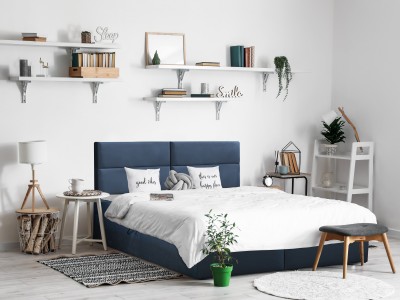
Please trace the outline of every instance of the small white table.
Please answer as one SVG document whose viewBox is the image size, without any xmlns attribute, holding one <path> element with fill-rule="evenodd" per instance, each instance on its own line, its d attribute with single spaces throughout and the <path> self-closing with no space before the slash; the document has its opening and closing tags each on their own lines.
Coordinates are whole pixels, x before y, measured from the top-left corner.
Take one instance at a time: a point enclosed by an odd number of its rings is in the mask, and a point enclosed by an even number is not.
<svg viewBox="0 0 400 300">
<path fill-rule="evenodd" d="M 61 228 L 58 248 L 60 249 L 61 247 L 63 236 L 65 222 L 69 204 L 71 201 L 75 202 L 74 218 L 73 227 L 72 250 L 72 254 L 76 254 L 76 245 L 82 241 L 91 242 L 102 242 L 104 250 L 107 250 L 106 237 L 104 228 L 102 208 L 101 205 L 101 198 L 105 198 L 111 195 L 103 192 L 101 195 L 95 196 L 86 196 L 82 197 L 74 196 L 66 196 L 62 194 L 56 195 L 57 198 L 64 199 L 64 207 Z M 88 235 L 84 238 L 77 240 L 78 227 L 79 211 L 79 206 L 81 202 L 86 202 L 87 206 L 87 221 Z M 92 217 L 90 205 L 92 202 L 97 204 L 98 215 L 101 234 L 101 239 L 93 239 L 92 234 Z"/>
</svg>

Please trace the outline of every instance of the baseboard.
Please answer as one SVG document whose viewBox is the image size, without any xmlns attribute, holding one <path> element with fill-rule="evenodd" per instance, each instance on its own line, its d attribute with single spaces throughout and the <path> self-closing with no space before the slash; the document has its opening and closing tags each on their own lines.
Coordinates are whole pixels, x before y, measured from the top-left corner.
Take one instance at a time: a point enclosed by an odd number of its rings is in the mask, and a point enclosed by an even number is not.
<svg viewBox="0 0 400 300">
<path fill-rule="evenodd" d="M 400 239 L 400 230 L 396 229 L 389 228 L 388 236 L 391 238 L 393 238 Z"/>
<path fill-rule="evenodd" d="M 10 251 L 14 251 L 19 250 L 19 243 L 17 242 L 10 242 L 6 243 L 0 243 L 0 252 Z"/>
</svg>

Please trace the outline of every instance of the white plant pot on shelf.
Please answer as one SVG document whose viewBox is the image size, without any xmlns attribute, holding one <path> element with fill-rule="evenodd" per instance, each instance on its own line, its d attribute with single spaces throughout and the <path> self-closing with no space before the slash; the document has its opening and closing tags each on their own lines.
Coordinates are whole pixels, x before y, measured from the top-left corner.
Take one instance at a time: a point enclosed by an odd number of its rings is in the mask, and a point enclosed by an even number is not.
<svg viewBox="0 0 400 300">
<path fill-rule="evenodd" d="M 326 154 L 329 155 L 334 155 L 336 153 L 338 146 L 337 144 L 325 144 L 324 146 Z"/>
</svg>

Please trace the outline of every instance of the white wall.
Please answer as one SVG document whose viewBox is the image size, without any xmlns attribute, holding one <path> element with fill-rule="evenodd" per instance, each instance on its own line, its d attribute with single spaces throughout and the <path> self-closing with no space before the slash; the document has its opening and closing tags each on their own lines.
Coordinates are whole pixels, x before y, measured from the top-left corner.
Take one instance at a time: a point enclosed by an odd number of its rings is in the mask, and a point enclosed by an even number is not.
<svg viewBox="0 0 400 300">
<path fill-rule="evenodd" d="M 183 0 L 117 1 L 16 1 L 1 2 L 0 9 L 7 17 L 0 18 L 0 39 L 18 39 L 20 32 L 36 32 L 47 37 L 49 41 L 79 41 L 81 30 L 94 31 L 97 26 L 106 26 L 120 34 L 118 41 L 122 46 L 117 55 L 117 64 L 121 69 L 122 83 L 106 84 L 100 87 L 98 104 L 91 104 L 91 91 L 89 85 L 78 83 L 34 83 L 29 85 L 27 104 L 20 104 L 20 92 L 15 83 L 7 80 L 9 74 L 17 75 L 19 58 L 28 58 L 35 68 L 40 57 L 49 62 L 51 75 L 67 75 L 68 58 L 66 50 L 1 46 L 0 71 L 0 243 L 16 242 L 17 236 L 14 210 L 20 206 L 30 177 L 29 166 L 17 163 L 17 141 L 47 139 L 49 146 L 49 162 L 38 167 L 38 177 L 51 206 L 61 208 L 61 203 L 54 195 L 67 189 L 67 178 L 78 177 L 86 179 L 88 188 L 93 187 L 93 141 L 212 140 L 237 140 L 241 142 L 242 184 L 258 185 L 264 172 L 273 168 L 273 152 L 293 140 L 303 151 L 303 171 L 310 171 L 312 144 L 317 132 L 315 127 L 321 114 L 330 108 L 331 100 L 333 9 L 333 1 L 305 0 L 301 1 L 261 0 L 187 1 Z M 187 64 L 193 64 L 198 61 L 220 61 L 224 66 L 229 60 L 229 45 L 240 44 L 256 46 L 256 66 L 272 67 L 275 55 L 287 55 L 293 68 L 311 72 L 294 76 L 288 100 L 274 99 L 277 92 L 277 77 L 270 78 L 267 95 L 263 93 L 261 75 L 249 73 L 191 72 L 185 76 L 184 87 L 199 93 L 201 82 L 209 82 L 212 89 L 220 85 L 228 87 L 239 86 L 246 96 L 222 107 L 221 121 L 216 121 L 214 105 L 210 103 L 169 104 L 162 107 L 161 122 L 155 122 L 153 104 L 142 101 L 142 97 L 151 95 L 156 89 L 176 86 L 176 74 L 171 71 L 144 70 L 144 34 L 146 32 L 182 32 L 186 34 Z M 72 226 L 69 220 L 67 230 Z"/>
<path fill-rule="evenodd" d="M 400 1 L 394 1 L 336 0 L 334 18 L 333 100 L 332 107 L 336 108 L 343 105 L 348 115 L 352 118 L 358 129 L 362 141 L 374 141 L 376 145 L 374 191 L 374 210 L 380 222 L 397 231 L 400 237 L 400 221 L 399 217 L 400 203 L 397 188 L 400 164 L 397 153 L 400 147 L 397 131 L 398 126 L 397 121 L 400 108 L 399 96 L 400 92 L 398 71 L 400 66 L 400 43 L 397 37 L 400 24 L 398 13 L 400 9 Z M 350 141 L 354 141 L 351 135 Z"/>
</svg>

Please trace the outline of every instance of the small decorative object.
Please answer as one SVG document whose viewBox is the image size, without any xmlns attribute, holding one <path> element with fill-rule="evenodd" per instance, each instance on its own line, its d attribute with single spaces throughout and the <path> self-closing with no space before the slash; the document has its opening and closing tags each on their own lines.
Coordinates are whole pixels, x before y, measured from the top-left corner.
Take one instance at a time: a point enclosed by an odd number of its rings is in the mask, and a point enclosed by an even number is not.
<svg viewBox="0 0 400 300">
<path fill-rule="evenodd" d="M 35 166 L 42 163 L 46 162 L 47 158 L 47 145 L 46 141 L 42 140 L 36 140 L 38 141 L 22 142 L 19 143 L 19 162 L 25 164 L 30 164 L 32 171 L 32 180 L 31 180 L 26 194 L 21 207 L 21 211 L 23 209 L 27 201 L 30 194 L 32 193 L 32 212 L 35 213 L 35 188 L 38 192 L 47 209 L 50 208 L 43 194 L 39 184 L 35 176 Z"/>
<path fill-rule="evenodd" d="M 160 65 L 161 61 L 158 54 L 157 49 L 153 57 L 152 62 L 153 65 Z"/>
<path fill-rule="evenodd" d="M 49 71 L 48 73 L 49 65 L 49 64 L 44 62 L 40 57 L 39 63 L 40 65 L 40 73 L 36 76 L 39 77 L 48 77 Z"/>
<path fill-rule="evenodd" d="M 70 183 L 69 190 L 73 192 L 74 193 L 78 194 L 82 193 L 83 189 L 84 180 L 83 179 L 79 179 L 75 178 L 73 179 L 69 179 L 68 182 Z"/>
<path fill-rule="evenodd" d="M 217 98 L 239 98 L 243 96 L 243 93 L 239 90 L 238 86 L 235 86 L 232 90 L 228 91 L 223 90 L 226 88 L 223 86 L 219 86 L 218 88 L 218 92 L 216 95 Z"/>
<path fill-rule="evenodd" d="M 267 187 L 271 187 L 273 183 L 273 181 L 272 177 L 271 177 L 268 175 L 267 175 L 263 177 L 263 185 Z"/>
<path fill-rule="evenodd" d="M 27 76 L 30 77 L 32 76 L 31 67 L 32 66 L 28 66 L 28 72 Z"/>
<path fill-rule="evenodd" d="M 201 83 L 201 94 L 209 94 L 209 84 L 207 83 Z"/>
<path fill-rule="evenodd" d="M 334 184 L 334 173 L 332 172 L 325 172 L 322 177 L 321 181 L 322 187 L 327 188 L 329 188 L 333 186 Z"/>
<path fill-rule="evenodd" d="M 338 107 L 338 109 L 342 115 L 343 117 L 352 128 L 354 132 L 357 142 L 360 142 L 360 140 L 357 129 L 353 123 L 350 119 L 346 114 L 344 111 L 344 107 Z M 363 153 L 363 149 L 364 148 L 360 147 L 360 152 Z"/>
<path fill-rule="evenodd" d="M 158 50 L 162 55 L 162 64 L 186 65 L 185 35 L 181 33 L 155 33 L 145 32 L 145 49 L 146 65 L 151 65 L 152 61 L 152 55 Z"/>
<path fill-rule="evenodd" d="M 299 148 L 291 141 L 289 143 L 285 145 L 280 152 L 281 160 L 281 165 L 287 166 L 288 168 L 288 172 L 287 174 L 295 175 L 296 174 L 300 174 L 301 164 L 301 152 Z"/>
<path fill-rule="evenodd" d="M 82 33 L 81 31 L 81 42 L 84 43 L 91 43 L 91 32 L 87 31 L 83 31 Z"/>
<path fill-rule="evenodd" d="M 193 182 L 192 178 L 188 175 L 184 173 L 178 173 L 174 170 L 170 170 L 169 175 L 166 180 L 164 184 L 165 187 L 170 190 L 181 190 L 192 189 L 193 187 Z"/>
<path fill-rule="evenodd" d="M 283 175 L 287 175 L 289 172 L 289 167 L 285 165 L 280 165 L 279 164 L 278 169 L 279 174 Z"/>
<path fill-rule="evenodd" d="M 280 57 L 275 57 L 274 62 L 275 66 L 275 70 L 278 76 L 279 86 L 278 94 L 277 95 L 277 99 L 280 95 L 283 88 L 283 81 L 286 81 L 285 90 L 286 90 L 286 94 L 284 98 L 285 101 L 288 95 L 288 90 L 291 79 L 292 81 L 292 76 L 291 67 L 288 60 L 285 56 L 278 56 Z"/>
<path fill-rule="evenodd" d="M 205 246 L 202 250 L 203 254 L 215 254 L 215 258 L 217 262 L 210 265 L 214 281 L 214 286 L 221 287 L 229 286 L 233 265 L 229 263 L 233 260 L 229 247 L 237 243 L 236 239 L 238 236 L 233 232 L 236 228 L 236 223 L 231 223 L 228 219 L 228 214 L 213 214 L 211 209 L 208 214 L 205 215 L 208 220 L 207 230 L 205 235 L 206 239 Z"/>
<path fill-rule="evenodd" d="M 337 144 L 341 142 L 345 142 L 346 138 L 342 129 L 346 123 L 339 117 L 335 117 L 336 113 L 333 111 L 323 116 L 323 121 L 322 121 L 324 129 L 320 132 L 329 143 L 324 145 L 327 155 L 335 155 L 337 148 Z"/>
<path fill-rule="evenodd" d="M 83 197 L 94 196 L 98 196 L 102 194 L 102 191 L 96 190 L 83 190 L 83 191 L 79 193 L 71 191 L 66 191 L 62 194 L 65 196 L 70 196 Z"/>
<path fill-rule="evenodd" d="M 99 35 L 94 37 L 95 42 L 100 42 L 108 40 L 111 40 L 113 44 L 114 42 L 119 36 L 119 34 L 118 33 L 114 33 L 108 32 L 108 27 L 102 27 L 100 26 L 96 28 L 96 33 Z"/>
<path fill-rule="evenodd" d="M 20 76 L 24 77 L 28 76 L 29 72 L 28 60 L 24 59 L 20 59 L 19 63 L 20 71 Z"/>
</svg>

